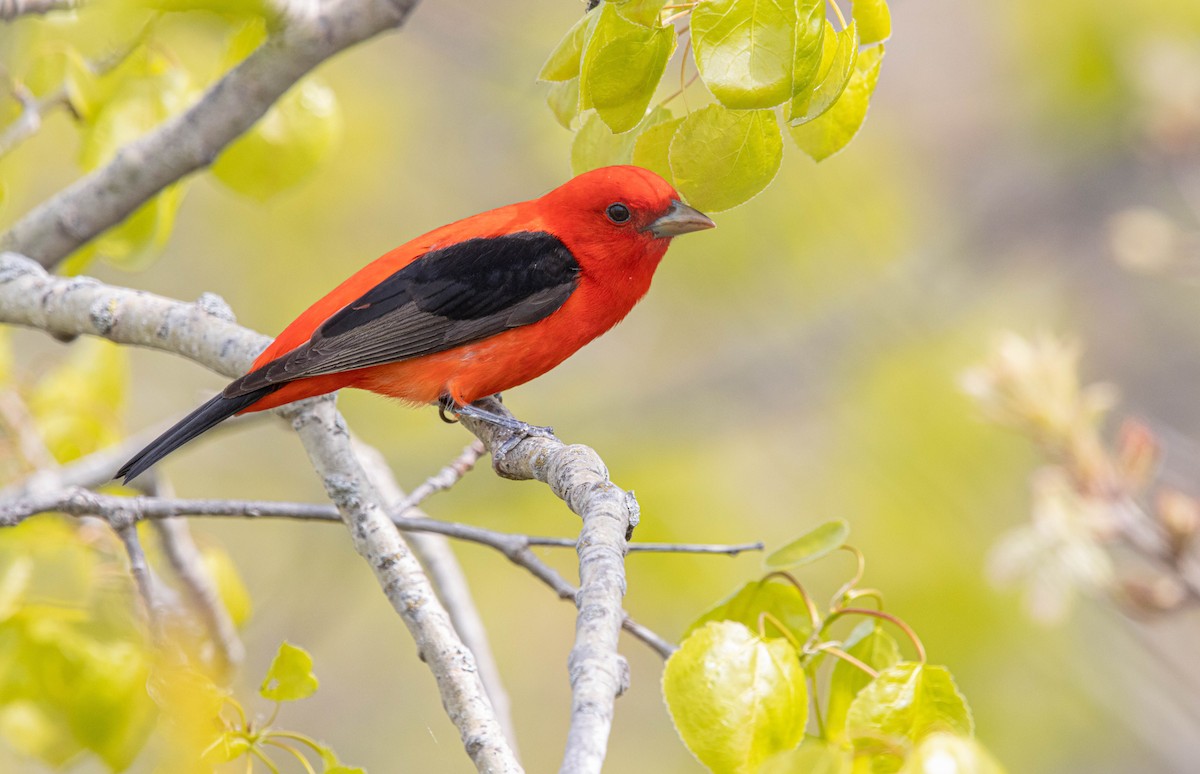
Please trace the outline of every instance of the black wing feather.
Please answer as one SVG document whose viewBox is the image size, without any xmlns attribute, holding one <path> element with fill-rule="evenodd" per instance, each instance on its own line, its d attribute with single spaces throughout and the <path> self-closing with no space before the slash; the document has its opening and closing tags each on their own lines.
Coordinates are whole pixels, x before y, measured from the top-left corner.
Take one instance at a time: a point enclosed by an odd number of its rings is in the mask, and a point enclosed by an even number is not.
<svg viewBox="0 0 1200 774">
<path fill-rule="evenodd" d="M 427 253 L 401 269 L 326 320 L 307 343 L 231 383 L 222 394 L 231 397 L 302 378 L 362 368 L 436 353 L 544 319 L 562 306 L 577 286 L 580 266 L 561 240 L 544 232 L 521 232 L 504 236 L 471 239 Z"/>
</svg>

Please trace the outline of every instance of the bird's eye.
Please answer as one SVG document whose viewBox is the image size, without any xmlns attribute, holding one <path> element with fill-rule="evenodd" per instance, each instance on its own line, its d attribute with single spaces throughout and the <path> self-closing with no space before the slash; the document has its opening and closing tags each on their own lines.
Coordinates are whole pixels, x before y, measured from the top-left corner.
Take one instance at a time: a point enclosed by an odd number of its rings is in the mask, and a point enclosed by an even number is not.
<svg viewBox="0 0 1200 774">
<path fill-rule="evenodd" d="M 615 203 L 608 206 L 606 210 L 606 214 L 609 220 L 616 224 L 622 224 L 626 222 L 630 219 L 631 215 L 630 211 L 627 206 L 621 203 Z"/>
</svg>

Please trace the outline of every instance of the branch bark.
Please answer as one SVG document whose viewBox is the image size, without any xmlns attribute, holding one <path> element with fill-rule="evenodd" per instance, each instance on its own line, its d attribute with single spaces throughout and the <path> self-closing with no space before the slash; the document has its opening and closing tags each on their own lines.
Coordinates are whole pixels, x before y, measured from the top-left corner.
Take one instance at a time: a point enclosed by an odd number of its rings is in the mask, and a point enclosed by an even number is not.
<svg viewBox="0 0 1200 774">
<path fill-rule="evenodd" d="M 137 140 L 123 147 L 109 164 L 69 186 L 24 216 L 0 240 L 0 248 L 24 254 L 51 268 L 77 248 L 119 222 L 168 185 L 212 163 L 222 149 L 247 130 L 301 77 L 330 57 L 384 31 L 402 26 L 418 0 L 316 0 L 310 3 L 287 3 L 281 28 L 245 60 L 210 87 L 193 106 Z"/>
<path fill-rule="evenodd" d="M 581 518 L 583 523 L 577 549 L 580 561 L 580 585 L 576 600 L 578 611 L 575 642 L 567 662 L 572 690 L 571 720 L 561 774 L 591 774 L 602 769 L 612 724 L 615 700 L 629 685 L 629 666 L 618 650 L 619 633 L 625 618 L 622 601 L 626 588 L 624 562 L 628 539 L 640 515 L 635 496 L 612 483 L 605 465 L 595 451 L 583 445 L 566 445 L 554 437 L 530 436 L 516 439 L 511 431 L 464 417 L 463 422 L 493 453 L 493 465 L 498 474 L 514 480 L 541 480 Z M 487 407 L 490 412 L 512 415 L 494 398 Z"/>
<path fill-rule="evenodd" d="M 504 478 L 542 480 L 584 521 L 577 547 L 581 563 L 576 638 L 568 662 L 572 693 L 571 723 L 562 768 L 564 772 L 600 772 L 611 730 L 615 698 L 628 686 L 628 665 L 616 648 L 625 617 L 621 602 L 625 591 L 624 559 L 629 534 L 639 518 L 635 497 L 612 483 L 600 456 L 586 446 L 565 445 L 555 437 L 513 437 L 509 431 L 465 418 L 464 423 L 493 453 L 493 466 Z M 241 373 L 266 340 L 234 324 L 224 303 L 208 295 L 196 304 L 184 304 L 145 293 L 106 286 L 90 279 L 50 277 L 31 260 L 10 253 L 0 255 L 0 321 L 30 326 L 61 335 L 93 334 L 119 342 L 177 352 L 230 376 Z M 347 430 L 327 397 L 286 407 L 330 495 L 352 532 L 357 547 L 371 563 L 394 606 L 404 618 L 443 687 L 443 698 L 477 764 L 483 769 L 475 727 L 461 716 L 463 679 L 472 684 L 467 709 L 486 715 L 494 733 L 484 734 L 504 765 L 517 765 L 503 740 L 467 652 L 456 635 L 447 650 L 428 649 L 431 630 L 441 636 L 454 633 L 403 543 L 384 514 L 379 496 L 350 450 Z M 470 678 L 448 678 L 469 663 Z M 496 401 L 488 410 L 507 413 Z M 424 617 L 435 606 L 442 614 Z"/>
<path fill-rule="evenodd" d="M 509 698 L 502 681 L 481 616 L 476 606 L 464 573 L 448 541 L 443 535 L 409 533 L 408 538 L 448 612 L 456 630 L 475 657 L 478 671 L 497 718 L 514 753 L 519 754 Z M 423 512 L 407 505 L 425 485 L 419 487 L 406 497 L 392 475 L 381 452 L 355 440 L 355 449 L 372 482 L 383 498 L 394 524 L 404 529 L 402 522 L 409 520 L 425 520 Z"/>
<path fill-rule="evenodd" d="M 409 628 L 423 659 L 434 674 L 445 707 L 478 771 L 518 773 L 522 769 L 506 742 L 484 690 L 471 652 L 462 643 L 415 557 L 385 515 L 380 498 L 351 450 L 349 435 L 329 396 L 287 406 L 285 412 L 299 433 L 317 471 L 351 533 L 356 549 L 368 560 L 390 602 Z M 97 335 L 119 343 L 139 345 L 179 353 L 228 376 L 240 375 L 267 342 L 266 337 L 235 325 L 226 304 L 209 294 L 193 305 L 137 291 L 107 286 L 91 279 L 52 277 L 28 257 L 0 253 L 0 322 L 29 326 L 62 336 Z"/>
</svg>

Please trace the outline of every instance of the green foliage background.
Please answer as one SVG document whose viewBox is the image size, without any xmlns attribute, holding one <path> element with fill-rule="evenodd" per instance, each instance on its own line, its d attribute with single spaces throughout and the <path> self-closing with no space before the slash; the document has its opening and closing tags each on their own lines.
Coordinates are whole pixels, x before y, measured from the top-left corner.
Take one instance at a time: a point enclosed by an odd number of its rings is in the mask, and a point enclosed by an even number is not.
<svg viewBox="0 0 1200 774">
<path fill-rule="evenodd" d="M 1159 98 L 1146 68 L 1157 47 L 1197 46 L 1200 12 L 1191 0 L 1163 0 L 1150 9 L 1082 2 L 973 4 L 911 0 L 893 7 L 894 37 L 866 126 L 847 151 L 817 166 L 788 144 L 776 182 L 749 204 L 720 215 L 718 230 L 677 241 L 645 302 L 627 322 L 550 375 L 505 397 L 518 416 L 598 449 L 620 485 L 637 491 L 643 510 L 640 539 L 726 542 L 760 539 L 775 547 L 829 518 L 846 518 L 869 561 L 868 583 L 886 591 L 888 608 L 920 631 L 933 663 L 948 664 L 971 704 L 980 741 L 1013 772 L 1169 770 L 1191 743 L 1177 725 L 1200 681 L 1180 658 L 1184 620 L 1139 625 L 1086 605 L 1064 626 L 1048 630 L 1028 622 L 1015 595 L 988 586 L 983 559 L 999 533 L 1026 518 L 1030 450 L 980 421 L 955 382 L 1001 328 L 1075 330 L 1086 345 L 1085 372 L 1121 383 L 1131 404 L 1186 434 L 1200 433 L 1195 290 L 1163 274 L 1133 275 L 1113 263 L 1104 237 L 1113 212 L 1145 203 L 1182 218 L 1189 211 L 1152 143 Z M 163 258 L 136 275 L 98 264 L 89 270 L 104 279 L 182 298 L 219 292 L 247 326 L 273 333 L 333 284 L 394 245 L 459 216 L 538 194 L 570 175 L 570 137 L 545 109 L 545 87 L 533 82 L 549 50 L 578 17 L 575 2 L 423 3 L 403 30 L 343 55 L 319 71 L 341 104 L 342 138 L 318 172 L 295 189 L 262 202 L 233 194 L 205 174 L 192 181 Z M 252 695 L 280 640 L 302 644 L 314 655 L 322 689 L 289 711 L 288 724 L 308 730 L 369 771 L 415 770 L 464 771 L 468 763 L 406 634 L 338 527 L 212 522 L 196 530 L 230 550 L 255 600 L 242 695 Z M 569 703 L 565 666 L 574 612 L 495 554 L 467 546 L 461 550 L 512 694 L 524 760 L 534 772 L 556 767 Z M 180 495 L 321 500 L 322 494 L 292 433 L 269 420 L 198 443 L 164 465 Z M 674 639 L 702 611 L 759 572 L 760 559 L 631 556 L 628 608 L 635 617 Z M 620 700 L 609 761 L 612 771 L 699 771 L 673 731 L 659 694 L 659 657 L 628 641 L 634 688 Z M 352 427 L 387 453 L 403 482 L 419 483 L 469 440 L 461 430 L 363 393 L 340 398 Z M 573 533 L 576 522 L 544 488 L 499 481 L 484 470 L 429 505 L 438 516 L 534 533 Z M 2 166 L 4 225 L 74 178 L 77 133 L 61 113 Z M 135 352 L 125 426 L 132 431 L 179 416 L 222 382 L 199 368 L 155 353 Z M 50 369 L 63 350 L 41 336 L 17 336 L 16 363 L 33 376 Z M 804 582 L 832 592 L 844 573 L 817 569 Z M 23 768 L 0 750 L 0 770 Z"/>
</svg>

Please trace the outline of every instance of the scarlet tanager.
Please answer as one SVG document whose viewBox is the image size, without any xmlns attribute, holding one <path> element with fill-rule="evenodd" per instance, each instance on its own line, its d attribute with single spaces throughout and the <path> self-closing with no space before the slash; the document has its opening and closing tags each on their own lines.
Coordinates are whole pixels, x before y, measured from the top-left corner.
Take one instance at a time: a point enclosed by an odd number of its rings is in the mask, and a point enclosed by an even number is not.
<svg viewBox="0 0 1200 774">
<path fill-rule="evenodd" d="M 587 172 L 536 199 L 491 210 L 436 229 L 389 252 L 360 270 L 300 315 L 258 357 L 249 370 L 134 456 L 117 473 L 127 482 L 177 448 L 234 414 L 264 410 L 345 387 L 356 387 L 417 404 L 437 403 L 445 410 L 510 426 L 514 421 L 470 404 L 541 376 L 621 320 L 644 295 L 672 237 L 715 226 L 708 217 L 681 202 L 678 193 L 660 176 L 636 166 L 614 166 Z"/>
</svg>

